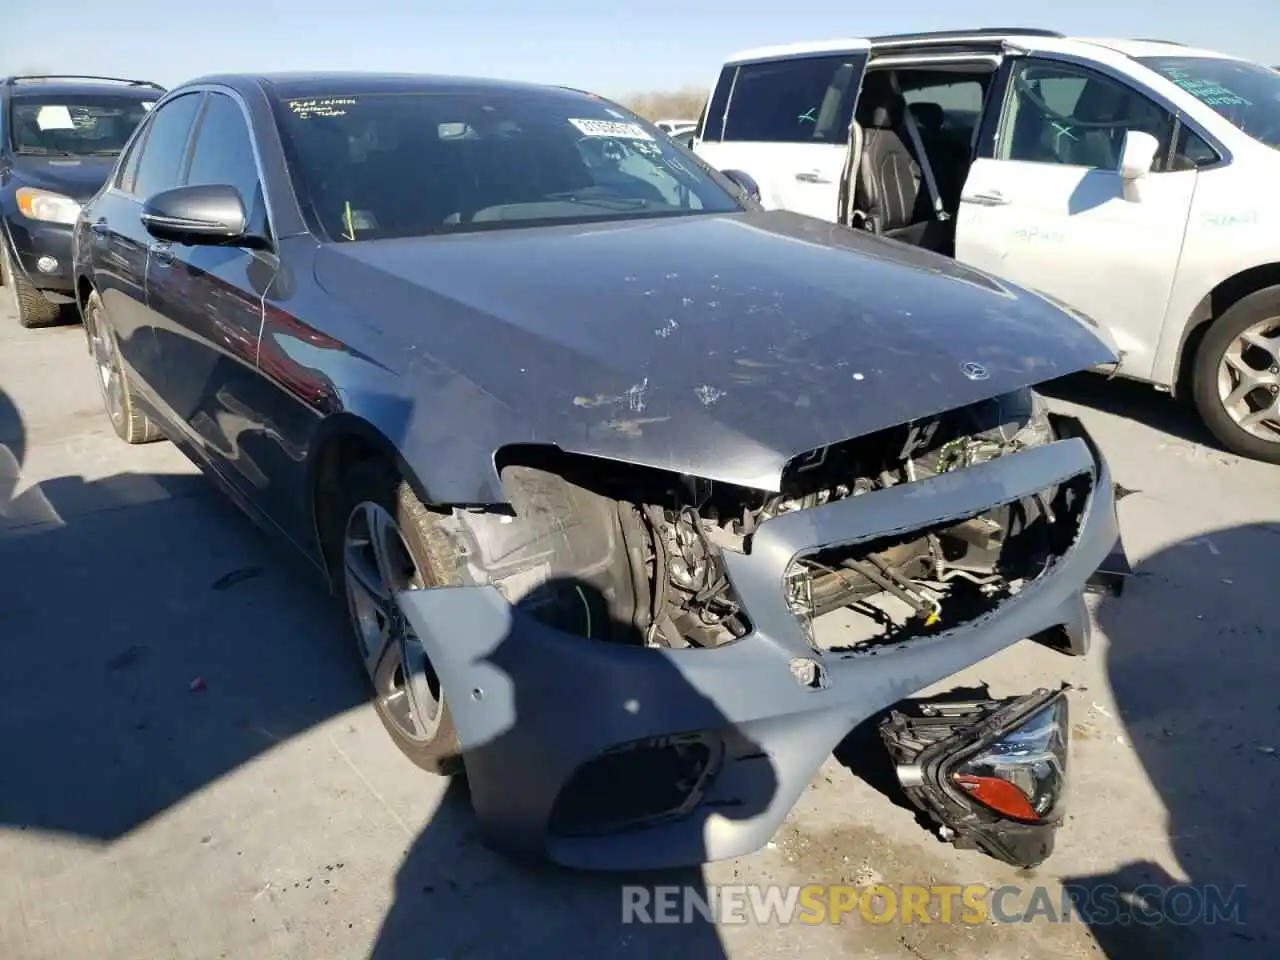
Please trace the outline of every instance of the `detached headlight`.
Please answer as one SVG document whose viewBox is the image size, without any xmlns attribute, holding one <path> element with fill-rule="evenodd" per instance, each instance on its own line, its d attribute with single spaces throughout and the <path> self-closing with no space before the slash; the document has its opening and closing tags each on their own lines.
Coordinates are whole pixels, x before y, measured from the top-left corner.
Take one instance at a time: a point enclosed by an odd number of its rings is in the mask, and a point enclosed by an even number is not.
<svg viewBox="0 0 1280 960">
<path fill-rule="evenodd" d="M 81 204 L 67 196 L 45 190 L 24 187 L 17 190 L 15 195 L 19 209 L 24 216 L 32 220 L 71 225 L 75 223 L 81 211 Z"/>
</svg>

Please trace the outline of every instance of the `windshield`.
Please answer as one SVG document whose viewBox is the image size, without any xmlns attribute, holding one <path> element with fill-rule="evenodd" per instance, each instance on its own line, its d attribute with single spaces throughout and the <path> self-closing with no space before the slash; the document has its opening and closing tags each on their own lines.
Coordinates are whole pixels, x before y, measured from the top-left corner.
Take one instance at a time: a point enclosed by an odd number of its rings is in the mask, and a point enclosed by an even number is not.
<svg viewBox="0 0 1280 960">
<path fill-rule="evenodd" d="M 27 94 L 12 100 L 10 111 L 11 145 L 17 153 L 86 156 L 111 156 L 119 153 L 154 101 L 107 95 L 98 96 L 38 95 Z"/>
<path fill-rule="evenodd" d="M 1280 147 L 1280 73 L 1255 63 L 1210 57 L 1140 57 L 1140 62 L 1164 76 L 1213 109 L 1245 133 L 1272 147 Z"/>
<path fill-rule="evenodd" d="M 678 216 L 742 210 L 735 196 L 699 162 L 635 116 L 606 103 L 576 94 L 405 93 L 353 94 L 333 93 L 324 97 L 286 100 L 277 105 L 279 122 L 300 199 L 309 207 L 319 229 L 333 241 L 354 241 L 608 219 Z"/>
</svg>

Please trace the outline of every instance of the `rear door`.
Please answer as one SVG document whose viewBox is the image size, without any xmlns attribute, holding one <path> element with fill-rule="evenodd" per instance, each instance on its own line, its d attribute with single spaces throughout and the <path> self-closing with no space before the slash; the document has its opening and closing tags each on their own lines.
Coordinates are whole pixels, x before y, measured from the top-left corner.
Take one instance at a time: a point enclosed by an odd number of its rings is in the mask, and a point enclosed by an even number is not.
<svg viewBox="0 0 1280 960">
<path fill-rule="evenodd" d="M 156 241 L 153 245 L 147 276 L 147 299 L 163 355 L 164 373 L 158 386 L 164 403 L 213 466 L 241 491 L 250 494 L 267 483 L 253 456 L 252 443 L 242 443 L 246 435 L 258 429 L 262 411 L 256 355 L 262 323 L 262 299 L 277 271 L 275 252 L 228 245 L 189 245 Z M 229 185 L 236 188 L 245 204 L 250 232 L 269 247 L 272 234 L 248 121 L 238 101 L 228 94 L 210 90 L 196 126 L 189 162 L 178 179 L 182 185 Z"/>
<path fill-rule="evenodd" d="M 1007 88 L 997 106 L 999 117 L 987 117 L 985 140 L 964 184 L 957 224 L 956 255 L 958 260 L 1054 297 L 1099 322 L 1124 356 L 1121 372 L 1141 379 L 1150 375 L 1181 253 L 1197 179 L 1196 160 L 1187 153 L 1177 113 L 1125 78 L 1076 61 L 1046 55 L 1015 58 L 1006 63 Z M 1118 174 L 1120 148 L 1129 129 L 1154 134 L 1160 146 L 1150 174 L 1127 185 Z"/>
<path fill-rule="evenodd" d="M 725 66 L 704 117 L 695 150 L 708 163 L 719 170 L 740 170 L 750 175 L 760 187 L 762 204 L 767 208 L 788 210 L 834 222 L 838 219 L 841 182 L 848 155 L 849 131 L 856 99 L 871 48 L 866 41 L 850 41 L 843 49 L 818 53 L 782 54 L 735 61 Z"/>
</svg>

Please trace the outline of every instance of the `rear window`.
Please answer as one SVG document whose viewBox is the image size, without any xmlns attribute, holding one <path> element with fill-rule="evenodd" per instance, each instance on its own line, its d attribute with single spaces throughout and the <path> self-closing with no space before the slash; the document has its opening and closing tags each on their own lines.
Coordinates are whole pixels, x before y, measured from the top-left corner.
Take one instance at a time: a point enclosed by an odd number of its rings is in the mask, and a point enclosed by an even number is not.
<svg viewBox="0 0 1280 960">
<path fill-rule="evenodd" d="M 48 94 L 24 94 L 12 98 L 9 117 L 10 145 L 15 152 L 26 154 L 88 156 L 112 156 L 118 154 L 153 104 L 153 100 L 108 95 L 72 96 Z"/>
<path fill-rule="evenodd" d="M 598 220 L 681 216 L 741 210 L 731 188 L 697 159 L 635 115 L 595 98 L 556 94 L 422 93 L 349 94 L 338 89 L 321 97 L 286 99 L 275 105 L 296 188 L 321 233 L 338 242 Z"/>
</svg>

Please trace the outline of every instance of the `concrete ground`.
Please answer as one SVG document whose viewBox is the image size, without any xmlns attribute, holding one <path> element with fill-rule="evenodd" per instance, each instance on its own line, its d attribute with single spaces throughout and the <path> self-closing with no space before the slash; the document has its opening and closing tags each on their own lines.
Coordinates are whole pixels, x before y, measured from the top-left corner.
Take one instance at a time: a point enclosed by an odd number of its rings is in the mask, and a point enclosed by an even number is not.
<svg viewBox="0 0 1280 960">
<path fill-rule="evenodd" d="M 1244 885 L 1243 925 L 1031 923 L 870 923 L 850 915 L 841 925 L 621 925 L 620 879 L 515 866 L 478 845 L 462 792 L 416 770 L 395 751 L 370 708 L 336 610 L 295 559 L 263 537 L 166 443 L 131 449 L 116 440 L 102 411 L 80 327 L 23 332 L 9 313 L 0 313 L 0 412 L 0 497 L 0 958 L 120 960 L 531 957 L 777 958 L 858 956 L 890 958 L 1155 957 L 1272 957 L 1280 950 L 1280 923 L 1266 905 L 1279 850 L 1274 803 L 1280 792 L 1280 660 L 1275 651 L 1275 560 L 1280 554 L 1280 470 L 1216 452 L 1172 403 L 1143 388 L 1091 379 L 1055 386 L 1058 404 L 1079 407 L 1130 493 L 1119 506 L 1124 539 L 1138 574 L 1122 597 L 1098 604 L 1099 644 L 1082 662 L 1024 642 L 957 679 L 989 682 L 998 695 L 1070 680 L 1073 729 L 1071 811 L 1052 859 L 1026 875 L 941 843 L 884 794 L 833 757 L 769 847 L 752 856 L 642 883 L 1021 884 L 1005 909 L 1024 909 L 1036 884 L 1056 898 L 1063 881 L 1106 892 L 1151 884 Z M 878 783 L 869 759 L 843 758 Z"/>
</svg>

